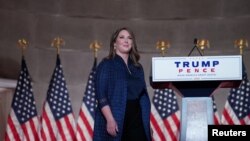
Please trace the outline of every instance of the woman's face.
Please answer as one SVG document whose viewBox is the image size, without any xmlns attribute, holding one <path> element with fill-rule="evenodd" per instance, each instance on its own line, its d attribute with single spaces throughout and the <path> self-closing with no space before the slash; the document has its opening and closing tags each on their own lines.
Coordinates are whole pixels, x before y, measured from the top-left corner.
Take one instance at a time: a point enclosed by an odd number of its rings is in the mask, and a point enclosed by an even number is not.
<svg viewBox="0 0 250 141">
<path fill-rule="evenodd" d="M 116 54 L 129 54 L 130 51 L 132 47 L 133 41 L 132 37 L 131 36 L 127 30 L 123 30 L 118 34 L 115 44 L 114 42 L 115 51 L 116 49 Z"/>
</svg>

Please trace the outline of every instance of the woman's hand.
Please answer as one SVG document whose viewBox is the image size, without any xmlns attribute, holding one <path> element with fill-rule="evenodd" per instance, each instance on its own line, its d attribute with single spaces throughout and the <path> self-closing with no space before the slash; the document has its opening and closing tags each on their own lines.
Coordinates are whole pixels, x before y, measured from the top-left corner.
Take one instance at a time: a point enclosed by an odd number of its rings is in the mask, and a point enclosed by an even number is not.
<svg viewBox="0 0 250 141">
<path fill-rule="evenodd" d="M 106 127 L 107 131 L 111 136 L 115 137 L 117 135 L 118 131 L 118 126 L 114 118 L 110 108 L 107 104 L 106 106 L 105 106 L 101 109 L 103 114 L 104 115 L 107 122 Z"/>
<path fill-rule="evenodd" d="M 106 129 L 107 127 L 107 131 L 111 136 L 115 137 L 117 135 L 118 131 L 118 127 L 116 121 L 113 119 L 109 120 L 107 121 L 107 125 Z"/>
</svg>

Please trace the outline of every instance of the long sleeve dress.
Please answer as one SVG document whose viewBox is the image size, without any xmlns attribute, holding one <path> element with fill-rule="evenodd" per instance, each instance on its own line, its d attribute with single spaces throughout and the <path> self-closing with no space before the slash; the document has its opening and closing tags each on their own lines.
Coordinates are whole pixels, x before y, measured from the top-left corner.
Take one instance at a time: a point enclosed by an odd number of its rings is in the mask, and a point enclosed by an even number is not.
<svg viewBox="0 0 250 141">
<path fill-rule="evenodd" d="M 137 67 L 133 65 L 131 60 L 128 61 L 128 68 L 123 60 L 120 56 L 116 55 L 113 59 L 106 59 L 102 60 L 98 66 L 95 79 L 95 83 L 96 97 L 98 101 L 98 107 L 96 111 L 95 118 L 93 140 L 96 141 L 121 141 L 123 131 L 124 121 L 126 111 L 126 107 L 128 95 L 128 74 L 129 76 L 128 69 L 129 69 L 131 73 L 139 79 L 143 86 L 142 91 L 140 95 L 139 104 L 141 108 L 141 114 L 143 126 L 147 139 L 149 141 L 151 140 L 150 131 L 150 102 L 148 94 L 144 77 L 144 71 L 142 67 Z M 119 131 L 117 136 L 113 137 L 108 134 L 106 128 L 106 121 L 101 111 L 102 106 L 103 107 L 107 105 L 110 106 L 112 113 L 118 125 L 118 129 Z"/>
</svg>

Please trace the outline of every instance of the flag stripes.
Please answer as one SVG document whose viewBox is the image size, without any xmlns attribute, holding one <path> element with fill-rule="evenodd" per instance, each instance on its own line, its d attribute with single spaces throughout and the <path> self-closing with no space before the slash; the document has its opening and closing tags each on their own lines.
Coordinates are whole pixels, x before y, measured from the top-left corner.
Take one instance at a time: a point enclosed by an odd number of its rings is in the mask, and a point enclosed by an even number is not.
<svg viewBox="0 0 250 141">
<path fill-rule="evenodd" d="M 57 140 L 64 141 L 74 141 L 76 140 L 75 135 L 75 119 L 74 117 L 68 92 L 66 85 L 66 82 L 64 78 L 62 66 L 60 60 L 59 55 L 57 55 L 56 67 L 55 67 L 53 75 L 52 75 L 48 91 L 46 100 L 44 103 L 44 107 L 42 112 L 41 123 L 40 139 L 42 140 L 46 140 L 57 141 Z"/>
<path fill-rule="evenodd" d="M 178 111 L 176 114 L 164 121 L 161 120 L 160 117 L 157 112 L 153 112 L 152 112 L 150 116 L 151 119 L 150 120 L 151 128 L 156 132 L 153 132 L 153 139 L 156 141 L 166 141 L 170 140 L 177 141 L 179 133 L 175 133 L 180 129 L 176 127 L 178 127 L 180 126 L 179 119 L 179 117 L 178 117 L 180 113 Z M 153 105 L 152 110 L 153 111 L 154 111 L 153 109 L 155 108 Z"/>
<path fill-rule="evenodd" d="M 77 130 L 76 137 L 78 141 L 92 141 L 93 139 L 94 118 L 94 113 L 97 106 L 96 97 L 95 99 L 95 94 L 94 77 L 96 72 L 97 58 L 95 58 L 92 69 L 91 70 L 89 75 L 88 80 L 84 94 L 85 94 L 83 98 L 81 107 L 80 109 L 78 118 L 77 123 Z"/>
<path fill-rule="evenodd" d="M 18 141 L 25 140 L 29 141 L 38 140 L 38 134 L 39 122 L 35 103 L 31 81 L 31 80 L 26 63 L 26 62 L 23 56 L 22 58 L 21 67 L 21 69 L 17 82 L 16 90 L 15 91 L 12 101 L 10 113 L 8 117 L 5 135 L 5 141 Z"/>
<path fill-rule="evenodd" d="M 220 120 L 219 111 L 218 113 L 217 106 L 216 105 L 214 96 L 212 96 L 213 108 L 213 113 L 214 125 L 220 125 L 221 121 Z"/>
<path fill-rule="evenodd" d="M 250 125 L 250 84 L 247 75 L 246 70 L 244 70 L 243 77 L 243 78 L 239 87 L 237 88 L 232 88 L 229 93 L 229 95 L 225 104 L 222 114 L 222 119 L 221 117 L 222 124 L 231 125 Z"/>
<path fill-rule="evenodd" d="M 176 97 L 172 89 L 155 89 L 154 92 L 153 102 L 152 102 L 150 118 L 150 124 L 153 131 L 153 134 L 152 139 L 156 141 L 177 141 L 179 140 L 180 120 L 180 113 Z"/>
<path fill-rule="evenodd" d="M 90 113 L 84 112 L 86 113 L 82 112 L 87 110 L 85 105 L 83 104 L 81 108 L 84 109 L 80 111 L 79 116 L 80 117 L 78 121 L 77 127 L 78 133 L 77 139 L 80 140 L 84 141 L 88 141 L 92 140 L 93 132 L 93 126 L 91 125 L 94 125 L 94 121 L 89 114 Z"/>
</svg>

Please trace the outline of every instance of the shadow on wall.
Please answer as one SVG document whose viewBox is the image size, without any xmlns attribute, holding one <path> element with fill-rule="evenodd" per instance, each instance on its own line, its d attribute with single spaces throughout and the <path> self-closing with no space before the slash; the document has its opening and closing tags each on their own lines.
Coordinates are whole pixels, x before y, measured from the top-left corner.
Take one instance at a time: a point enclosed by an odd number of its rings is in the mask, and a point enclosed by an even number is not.
<svg viewBox="0 0 250 141">
<path fill-rule="evenodd" d="M 0 68 L 4 68 L 5 69 L 0 69 L 0 78 L 12 79 L 16 80 L 18 77 L 20 70 L 20 62 L 17 62 L 9 58 L 6 58 L 0 57 Z"/>
</svg>

